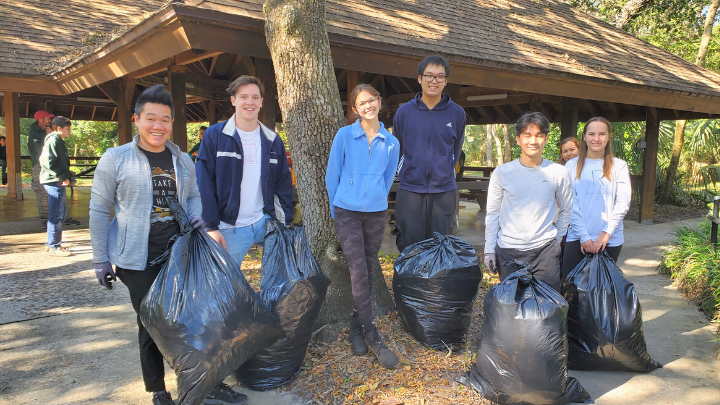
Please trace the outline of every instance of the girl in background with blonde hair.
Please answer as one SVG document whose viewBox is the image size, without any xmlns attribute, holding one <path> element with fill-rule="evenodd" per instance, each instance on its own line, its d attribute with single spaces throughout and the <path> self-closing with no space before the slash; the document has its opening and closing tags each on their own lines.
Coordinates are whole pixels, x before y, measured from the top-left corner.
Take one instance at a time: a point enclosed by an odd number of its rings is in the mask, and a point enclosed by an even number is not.
<svg viewBox="0 0 720 405">
<path fill-rule="evenodd" d="M 631 198 L 631 187 L 628 166 L 626 162 L 614 156 L 611 149 L 611 125 L 604 117 L 593 117 L 586 123 L 583 133 L 579 156 L 568 161 L 565 166 L 573 180 L 573 213 L 569 227 L 562 265 L 563 281 L 587 253 L 597 253 L 604 250 L 617 262 L 624 242 L 623 231 L 623 220 L 629 209 Z"/>
</svg>

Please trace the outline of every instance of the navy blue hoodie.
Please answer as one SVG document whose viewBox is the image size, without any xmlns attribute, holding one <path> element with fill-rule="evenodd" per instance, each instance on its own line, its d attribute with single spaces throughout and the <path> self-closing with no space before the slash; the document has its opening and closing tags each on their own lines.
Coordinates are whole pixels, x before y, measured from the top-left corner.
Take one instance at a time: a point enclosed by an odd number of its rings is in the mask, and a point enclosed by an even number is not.
<svg viewBox="0 0 720 405">
<path fill-rule="evenodd" d="M 456 189 L 455 176 L 455 165 L 460 156 L 464 139 L 466 120 L 464 109 L 452 101 L 449 96 L 443 93 L 441 100 L 433 109 L 429 109 L 421 100 L 422 94 L 418 94 L 414 99 L 399 108 L 393 122 L 392 133 L 400 141 L 400 167 L 399 171 L 400 189 L 417 193 L 441 193 Z"/>
</svg>

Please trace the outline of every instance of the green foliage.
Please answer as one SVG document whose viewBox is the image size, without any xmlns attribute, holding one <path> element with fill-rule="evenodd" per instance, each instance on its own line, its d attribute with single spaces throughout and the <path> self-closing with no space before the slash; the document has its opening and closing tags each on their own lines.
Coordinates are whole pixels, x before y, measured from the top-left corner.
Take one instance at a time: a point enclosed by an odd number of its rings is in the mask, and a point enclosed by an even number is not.
<svg viewBox="0 0 720 405">
<path fill-rule="evenodd" d="M 671 244 L 669 248 L 663 255 L 659 269 L 661 273 L 670 274 L 680 290 L 690 299 L 695 302 L 708 317 L 720 320 L 720 252 L 712 250 L 710 243 L 710 234 L 711 224 L 707 221 L 699 225 L 699 229 L 684 227 L 675 230 L 675 239 Z"/>
</svg>

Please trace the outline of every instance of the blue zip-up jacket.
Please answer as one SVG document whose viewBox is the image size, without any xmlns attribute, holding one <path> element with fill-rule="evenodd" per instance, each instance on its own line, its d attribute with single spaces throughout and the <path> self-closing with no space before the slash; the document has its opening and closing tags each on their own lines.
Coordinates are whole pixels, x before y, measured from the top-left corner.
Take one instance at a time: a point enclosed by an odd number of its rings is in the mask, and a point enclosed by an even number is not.
<svg viewBox="0 0 720 405">
<path fill-rule="evenodd" d="M 421 100 L 421 94 L 399 108 L 394 118 L 393 133 L 401 144 L 401 155 L 399 175 L 400 184 L 399 189 L 419 193 L 440 193 L 456 189 L 455 176 L 455 166 L 462 151 L 466 121 L 464 109 L 450 100 L 449 96 L 443 93 L 441 101 L 431 110 Z"/>
<path fill-rule="evenodd" d="M 399 141 L 385 129 L 382 123 L 379 132 L 369 146 L 367 137 L 358 119 L 354 124 L 341 128 L 335 136 L 331 150 L 325 179 L 333 218 L 335 214 L 334 210 L 336 206 L 347 210 L 363 212 L 379 212 L 388 208 L 387 197 L 395 175 L 399 158 Z"/>
<path fill-rule="evenodd" d="M 244 154 L 241 140 L 235 129 L 235 115 L 228 120 L 211 126 L 205 132 L 196 162 L 197 181 L 203 205 L 202 217 L 209 230 L 217 230 L 221 221 L 231 224 L 235 224 L 239 213 Z M 265 213 L 289 226 L 293 219 L 292 194 L 292 181 L 284 145 L 281 138 L 273 131 L 259 123 L 261 139 L 261 189 Z"/>
</svg>

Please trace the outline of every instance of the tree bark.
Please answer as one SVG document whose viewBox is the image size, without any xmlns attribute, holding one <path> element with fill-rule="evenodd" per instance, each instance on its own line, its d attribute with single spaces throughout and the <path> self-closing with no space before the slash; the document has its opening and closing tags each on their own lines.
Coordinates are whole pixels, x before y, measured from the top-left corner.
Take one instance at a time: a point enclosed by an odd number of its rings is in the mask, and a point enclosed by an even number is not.
<svg viewBox="0 0 720 405">
<path fill-rule="evenodd" d="M 675 130 L 672 154 L 666 174 L 665 180 L 659 200 L 660 203 L 669 203 L 679 164 L 682 150 L 684 143 L 684 135 L 686 124 L 686 120 L 677 120 Z M 703 66 L 704 64 L 710 41 L 712 37 L 712 31 L 720 0 L 712 0 L 705 22 L 703 34 L 696 61 L 697 66 Z"/>
<path fill-rule="evenodd" d="M 493 165 L 492 160 L 493 155 L 492 146 L 493 135 L 492 134 L 492 124 L 488 124 L 490 125 L 486 125 L 486 136 L 487 134 L 486 143 L 486 166 L 489 167 Z"/>
<path fill-rule="evenodd" d="M 614 25 L 619 28 L 625 29 L 628 24 L 635 18 L 639 15 L 643 8 L 644 8 L 652 2 L 652 0 L 628 0 L 623 6 L 620 13 L 616 18 Z"/>
<path fill-rule="evenodd" d="M 492 134 L 495 142 L 497 158 L 497 166 L 499 166 L 504 163 L 504 157 L 502 147 L 502 143 L 499 137 L 499 125 L 492 125 Z"/>
<path fill-rule="evenodd" d="M 504 163 L 509 163 L 512 159 L 512 154 L 509 128 L 507 124 L 502 124 L 503 133 L 504 141 Z"/>
<path fill-rule="evenodd" d="M 297 189 L 302 209 L 302 215 L 311 249 L 322 270 L 332 280 L 317 324 L 326 324 L 348 319 L 353 307 L 349 271 L 343 256 L 339 252 L 339 246 L 324 181 L 324 177 L 331 146 L 337 130 L 346 124 L 334 70 L 326 27 L 325 0 L 267 0 L 262 7 L 266 17 L 265 32 L 267 44 L 274 64 L 279 102 L 284 126 L 293 155 L 293 162 L 297 178 Z M 392 308 L 392 299 L 381 272 L 376 268 L 375 287 L 372 292 L 376 316 L 386 313 Z"/>
</svg>

